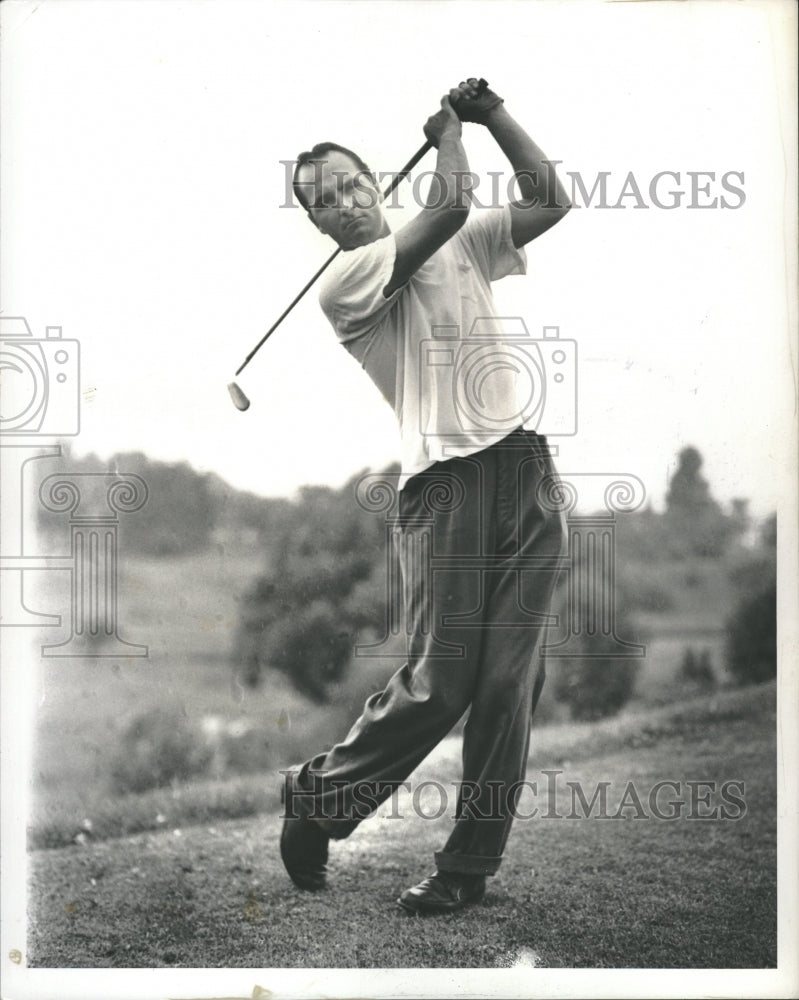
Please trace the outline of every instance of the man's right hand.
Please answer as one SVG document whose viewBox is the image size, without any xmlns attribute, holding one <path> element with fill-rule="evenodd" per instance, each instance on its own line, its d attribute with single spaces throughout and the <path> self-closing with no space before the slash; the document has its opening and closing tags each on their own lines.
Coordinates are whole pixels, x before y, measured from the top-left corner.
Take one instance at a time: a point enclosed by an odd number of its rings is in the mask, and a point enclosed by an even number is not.
<svg viewBox="0 0 799 1000">
<path fill-rule="evenodd" d="M 425 137 L 438 149 L 441 141 L 445 133 L 451 134 L 460 139 L 462 131 L 460 119 L 454 110 L 450 101 L 449 95 L 444 95 L 441 100 L 441 109 L 428 119 L 424 127 Z"/>
<path fill-rule="evenodd" d="M 503 99 L 487 87 L 486 81 L 470 77 L 468 81 L 461 82 L 458 88 L 454 88 L 450 93 L 451 102 L 461 121 L 473 122 L 484 125 L 488 124 L 490 112 L 500 105 L 504 103 Z"/>
</svg>

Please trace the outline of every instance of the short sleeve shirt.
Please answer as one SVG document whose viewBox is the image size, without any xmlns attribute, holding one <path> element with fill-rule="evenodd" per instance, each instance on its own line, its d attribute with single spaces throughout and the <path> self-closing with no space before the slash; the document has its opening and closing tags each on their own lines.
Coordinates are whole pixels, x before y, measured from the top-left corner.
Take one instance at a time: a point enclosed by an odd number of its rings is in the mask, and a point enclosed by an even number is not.
<svg viewBox="0 0 799 1000">
<path fill-rule="evenodd" d="M 401 488 L 414 475 L 443 459 L 472 454 L 498 441 L 522 424 L 524 401 L 518 398 L 525 380 L 520 381 L 512 350 L 507 350 L 508 327 L 521 321 L 496 317 L 490 283 L 507 275 L 527 273 L 525 251 L 513 247 L 510 211 L 507 207 L 471 213 L 465 225 L 418 269 L 406 283 L 387 297 L 382 294 L 391 279 L 397 251 L 393 234 L 362 247 L 340 253 L 324 276 L 319 302 L 344 346 L 361 364 L 395 412 L 400 425 L 402 458 Z"/>
</svg>

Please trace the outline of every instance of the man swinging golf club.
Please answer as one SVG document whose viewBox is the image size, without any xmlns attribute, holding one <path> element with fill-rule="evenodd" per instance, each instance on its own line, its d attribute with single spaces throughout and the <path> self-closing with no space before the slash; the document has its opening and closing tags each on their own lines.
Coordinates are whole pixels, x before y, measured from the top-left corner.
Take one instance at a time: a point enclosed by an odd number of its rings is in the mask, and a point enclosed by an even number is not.
<svg viewBox="0 0 799 1000">
<path fill-rule="evenodd" d="M 541 492 L 555 474 L 545 438 L 522 427 L 524 406 L 513 408 L 521 381 L 501 344 L 501 323 L 496 317 L 489 283 L 506 275 L 526 273 L 524 246 L 564 217 L 570 205 L 549 161 L 484 82 L 470 79 L 449 92 L 423 128 L 438 157 L 426 205 L 405 227 L 391 233 L 371 173 L 356 153 L 327 142 L 298 157 L 293 190 L 314 224 L 343 250 L 324 276 L 319 302 L 344 346 L 357 359 L 396 411 L 401 431 L 402 463 L 399 499 L 399 551 L 408 635 L 408 659 L 381 693 L 372 695 L 344 741 L 287 774 L 281 855 L 289 876 L 302 889 L 322 889 L 326 883 L 329 840 L 344 838 L 396 790 L 468 709 L 463 741 L 463 775 L 454 826 L 445 847 L 435 854 L 436 873 L 401 893 L 399 905 L 413 913 L 449 913 L 483 897 L 486 880 L 500 865 L 526 766 L 532 715 L 543 685 L 543 662 L 537 654 L 564 543 L 562 515 L 541 502 Z M 521 199 L 470 215 L 469 167 L 462 140 L 463 121 L 484 125 L 511 163 Z M 466 377 L 453 359 L 476 328 L 485 369 L 474 385 L 455 386 L 453 380 Z M 437 569 L 433 575 L 414 542 L 430 528 Z M 475 412 L 466 417 L 457 402 L 463 392 L 474 394 Z M 531 557 L 542 569 L 530 572 Z"/>
</svg>

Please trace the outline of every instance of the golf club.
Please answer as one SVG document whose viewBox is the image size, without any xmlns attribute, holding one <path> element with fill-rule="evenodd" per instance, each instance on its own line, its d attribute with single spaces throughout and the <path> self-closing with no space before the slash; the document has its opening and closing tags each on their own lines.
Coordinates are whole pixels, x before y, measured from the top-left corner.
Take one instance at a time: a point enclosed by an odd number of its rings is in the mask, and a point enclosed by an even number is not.
<svg viewBox="0 0 799 1000">
<path fill-rule="evenodd" d="M 339 246 L 310 279 L 255 346 L 235 373 L 236 377 L 240 374 L 271 335 L 342 250 Z M 390 183 L 382 193 L 382 199 L 387 199 L 397 186 L 411 171 L 433 146 L 430 141 L 426 141 L 400 171 L 392 179 Z M 250 401 L 234 380 L 227 387 L 234 405 L 241 411 L 248 410 Z M 478 96 L 488 88 L 488 82 L 481 78 L 478 82 L 477 88 Z"/>
</svg>

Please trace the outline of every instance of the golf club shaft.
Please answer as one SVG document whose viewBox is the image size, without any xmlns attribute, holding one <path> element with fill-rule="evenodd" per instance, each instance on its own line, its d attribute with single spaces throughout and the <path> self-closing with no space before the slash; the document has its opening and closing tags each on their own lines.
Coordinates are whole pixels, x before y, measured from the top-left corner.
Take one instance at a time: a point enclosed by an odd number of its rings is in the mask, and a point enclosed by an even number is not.
<svg viewBox="0 0 799 1000">
<path fill-rule="evenodd" d="M 269 337 L 307 292 L 340 252 L 342 248 L 337 248 L 329 258 L 317 271 L 287 307 L 248 355 L 235 374 L 239 375 Z M 432 143 L 427 140 L 402 169 L 393 178 L 391 182 L 383 193 L 383 198 L 387 198 L 393 191 L 399 183 L 416 165 L 432 147 Z"/>
</svg>

